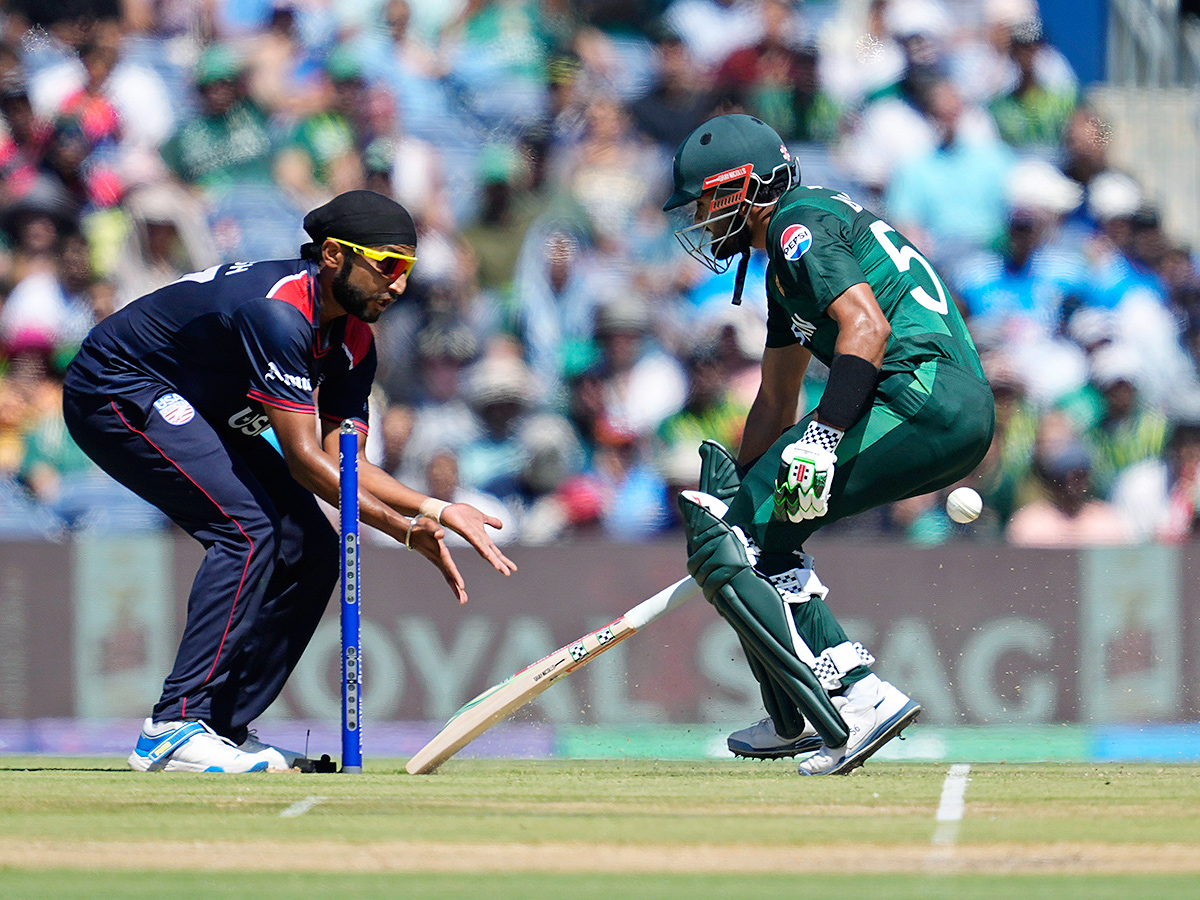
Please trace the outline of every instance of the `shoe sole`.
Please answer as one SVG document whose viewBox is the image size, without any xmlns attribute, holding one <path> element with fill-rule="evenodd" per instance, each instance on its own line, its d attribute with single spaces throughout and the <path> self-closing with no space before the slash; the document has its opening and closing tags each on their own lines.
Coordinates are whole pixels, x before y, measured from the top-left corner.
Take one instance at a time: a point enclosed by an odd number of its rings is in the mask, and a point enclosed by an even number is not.
<svg viewBox="0 0 1200 900">
<path fill-rule="evenodd" d="M 266 761 L 257 764 L 252 768 L 243 772 L 236 772 L 217 766 L 204 767 L 200 765 L 176 762 L 169 762 L 160 769 L 151 769 L 143 763 L 135 763 L 131 758 L 130 765 L 134 771 L 150 773 L 159 772 L 219 773 L 226 774 L 244 774 L 269 771 Z"/>
<path fill-rule="evenodd" d="M 829 775 L 845 775 L 862 766 L 864 762 L 885 744 L 898 735 L 919 716 L 923 708 L 911 699 L 905 706 L 876 729 L 872 736 L 853 754 L 845 758 L 836 766 L 824 774 Z"/>
<path fill-rule="evenodd" d="M 248 770 L 238 771 L 227 769 L 220 766 L 206 766 L 171 760 L 160 771 L 171 772 L 211 773 L 230 774 L 246 774 L 268 771 L 268 764 L 266 760 L 261 761 Z"/>
<path fill-rule="evenodd" d="M 765 750 L 752 748 L 750 745 L 730 740 L 727 743 L 728 748 L 736 757 L 758 759 L 771 759 L 788 758 L 803 754 L 816 752 L 822 745 L 822 739 L 815 735 L 810 737 L 800 739 L 790 744 Z"/>
<path fill-rule="evenodd" d="M 132 770 L 142 772 L 150 772 L 151 765 L 148 759 L 136 753 L 131 753 L 127 761 Z"/>
</svg>

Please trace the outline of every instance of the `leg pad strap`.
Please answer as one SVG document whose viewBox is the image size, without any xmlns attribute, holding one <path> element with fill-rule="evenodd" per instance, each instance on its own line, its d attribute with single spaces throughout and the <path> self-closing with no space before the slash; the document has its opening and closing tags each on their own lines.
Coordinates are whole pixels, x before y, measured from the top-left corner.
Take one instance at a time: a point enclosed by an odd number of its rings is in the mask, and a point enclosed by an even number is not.
<svg viewBox="0 0 1200 900">
<path fill-rule="evenodd" d="M 852 670 L 860 666 L 871 666 L 875 661 L 873 655 L 863 647 L 862 643 L 846 641 L 833 647 L 828 648 L 816 657 L 813 668 L 822 686 L 827 690 L 833 690 L 842 686 L 842 678 Z"/>
<path fill-rule="evenodd" d="M 814 596 L 824 600 L 828 594 L 828 589 L 817 576 L 813 568 L 813 561 L 811 555 L 800 553 L 801 566 L 795 567 L 776 575 L 769 576 L 770 580 L 779 592 L 784 601 L 788 603 L 806 603 Z"/>
</svg>

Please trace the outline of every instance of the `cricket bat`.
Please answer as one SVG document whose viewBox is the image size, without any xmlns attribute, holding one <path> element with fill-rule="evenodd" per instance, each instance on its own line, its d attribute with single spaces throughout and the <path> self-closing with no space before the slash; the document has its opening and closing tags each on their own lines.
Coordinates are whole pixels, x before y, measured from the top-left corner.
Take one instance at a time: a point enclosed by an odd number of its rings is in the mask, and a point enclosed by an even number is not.
<svg viewBox="0 0 1200 900">
<path fill-rule="evenodd" d="M 613 622 L 559 649 L 502 682 L 488 689 L 461 707 L 434 738 L 409 760 L 405 768 L 410 775 L 431 773 L 461 749 L 493 725 L 538 696 L 557 681 L 585 665 L 597 656 L 629 637 L 665 613 L 699 593 L 701 589 L 691 577 L 686 577 L 632 608 Z"/>
</svg>

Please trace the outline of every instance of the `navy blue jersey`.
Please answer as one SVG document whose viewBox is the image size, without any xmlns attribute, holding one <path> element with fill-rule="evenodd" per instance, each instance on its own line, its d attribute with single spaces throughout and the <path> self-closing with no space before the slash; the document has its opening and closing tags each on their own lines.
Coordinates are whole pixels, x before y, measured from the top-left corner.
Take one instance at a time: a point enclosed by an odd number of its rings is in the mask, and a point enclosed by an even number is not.
<svg viewBox="0 0 1200 900">
<path fill-rule="evenodd" d="M 135 301 L 98 324 L 87 337 L 67 374 L 66 387 L 83 394 L 115 394 L 157 384 L 165 395 L 177 393 L 218 429 L 230 434 L 257 435 L 268 427 L 263 406 L 313 413 L 334 422 L 352 418 L 367 423 L 367 401 L 377 365 L 371 328 L 351 315 L 335 319 L 324 336 L 318 327 L 320 304 L 315 265 L 302 259 L 221 265 L 190 275 Z"/>
</svg>

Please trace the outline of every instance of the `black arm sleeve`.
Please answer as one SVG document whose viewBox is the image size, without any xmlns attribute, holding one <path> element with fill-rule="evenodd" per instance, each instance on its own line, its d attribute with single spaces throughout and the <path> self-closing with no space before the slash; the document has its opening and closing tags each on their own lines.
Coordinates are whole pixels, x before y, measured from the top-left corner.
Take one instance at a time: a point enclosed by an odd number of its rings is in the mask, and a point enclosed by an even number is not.
<svg viewBox="0 0 1200 900">
<path fill-rule="evenodd" d="M 819 421 L 832 427 L 845 431 L 858 422 L 873 397 L 880 372 L 869 360 L 850 354 L 837 354 L 832 361 L 827 384 L 816 412 Z"/>
</svg>

